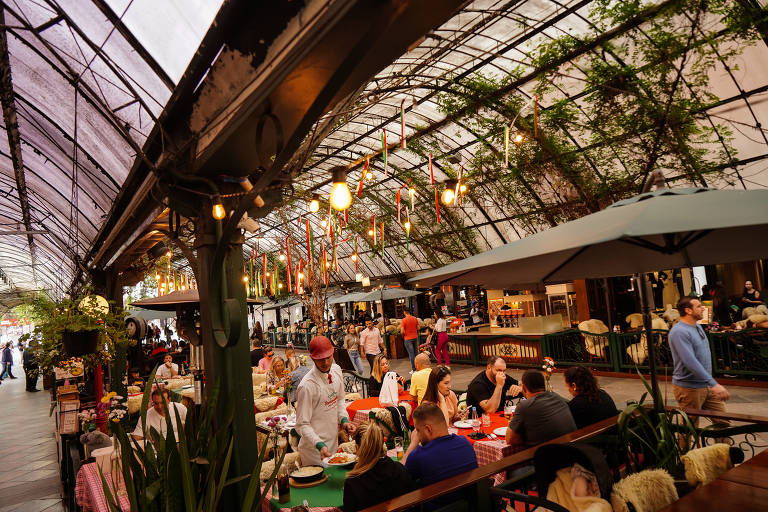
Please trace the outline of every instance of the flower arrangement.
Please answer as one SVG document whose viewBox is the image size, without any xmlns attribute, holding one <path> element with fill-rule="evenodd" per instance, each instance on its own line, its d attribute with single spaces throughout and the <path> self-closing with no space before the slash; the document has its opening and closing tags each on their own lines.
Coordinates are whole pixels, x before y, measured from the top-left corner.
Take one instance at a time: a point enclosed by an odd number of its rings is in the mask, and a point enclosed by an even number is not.
<svg viewBox="0 0 768 512">
<path fill-rule="evenodd" d="M 275 415 L 277 416 L 267 417 L 262 423 L 263 425 L 270 428 L 277 432 L 285 430 L 287 428 L 288 417 L 284 415 Z"/>
<path fill-rule="evenodd" d="M 548 391 L 552 389 L 550 381 L 553 370 L 556 368 L 556 362 L 551 358 L 547 356 L 542 359 L 544 363 L 542 366 L 545 372 L 546 383 L 546 387 Z"/>
<path fill-rule="evenodd" d="M 96 429 L 95 421 L 97 416 L 95 408 L 82 410 L 78 415 L 78 417 L 81 423 L 81 427 L 82 431 L 86 432 L 90 432 Z"/>
<path fill-rule="evenodd" d="M 125 398 L 113 391 L 103 396 L 101 400 L 96 406 L 96 417 L 104 417 L 109 420 L 110 424 L 115 423 L 113 424 L 119 423 L 125 418 L 128 413 L 127 402 Z"/>
</svg>

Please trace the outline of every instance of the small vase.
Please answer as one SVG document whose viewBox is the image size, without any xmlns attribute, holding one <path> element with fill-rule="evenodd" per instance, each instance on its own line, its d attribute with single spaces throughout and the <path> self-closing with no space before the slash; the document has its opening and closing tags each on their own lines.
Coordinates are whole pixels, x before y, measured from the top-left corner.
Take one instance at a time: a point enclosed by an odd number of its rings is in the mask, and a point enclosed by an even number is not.
<svg viewBox="0 0 768 512">
<path fill-rule="evenodd" d="M 550 392 L 553 390 L 552 387 L 551 383 L 550 378 L 547 378 L 546 381 L 546 391 Z"/>
</svg>

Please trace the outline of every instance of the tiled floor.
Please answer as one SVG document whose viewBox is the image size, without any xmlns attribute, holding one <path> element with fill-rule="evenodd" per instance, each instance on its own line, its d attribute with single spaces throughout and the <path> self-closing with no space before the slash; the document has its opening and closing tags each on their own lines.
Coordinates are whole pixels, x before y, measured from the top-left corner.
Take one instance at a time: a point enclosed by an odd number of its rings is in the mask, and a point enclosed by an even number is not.
<svg viewBox="0 0 768 512">
<path fill-rule="evenodd" d="M 20 366 L 14 365 L 13 370 L 17 380 L 5 379 L 0 386 L 0 512 L 61 512 L 65 510 L 60 494 L 61 487 L 54 435 L 55 420 L 48 415 L 51 394 L 47 392 L 30 393 L 25 391 L 25 383 L 24 374 Z M 42 388 L 42 383 L 38 382 L 38 388 Z"/>
</svg>

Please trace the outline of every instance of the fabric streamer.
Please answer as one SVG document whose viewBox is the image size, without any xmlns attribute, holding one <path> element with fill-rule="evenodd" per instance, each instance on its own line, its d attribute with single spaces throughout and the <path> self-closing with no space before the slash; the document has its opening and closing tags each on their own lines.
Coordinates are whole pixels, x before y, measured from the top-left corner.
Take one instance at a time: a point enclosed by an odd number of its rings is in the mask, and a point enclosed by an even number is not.
<svg viewBox="0 0 768 512">
<path fill-rule="evenodd" d="M 429 163 L 430 181 L 431 179 L 430 184 L 434 185 L 433 163 L 433 157 L 432 153 L 429 153 Z"/>
<path fill-rule="evenodd" d="M 405 149 L 406 147 L 405 127 L 404 116 L 404 105 L 405 99 L 404 99 L 402 100 L 401 101 L 400 120 L 401 126 L 401 148 Z"/>
<path fill-rule="evenodd" d="M 306 223 L 306 233 L 307 255 L 307 260 L 311 262 L 311 258 L 310 239 L 310 230 L 309 221 L 307 218 Z"/>
<path fill-rule="evenodd" d="M 267 276 L 267 254 L 263 252 L 262 257 L 263 263 L 262 276 L 264 280 L 263 287 L 264 285 L 264 290 L 266 293 L 267 289 L 267 280 L 266 282 Z"/>
<path fill-rule="evenodd" d="M 439 223 L 441 222 L 440 217 L 439 197 L 437 188 L 436 186 L 434 190 L 435 192 L 435 202 L 436 210 L 437 222 Z"/>
<path fill-rule="evenodd" d="M 509 126 L 505 125 L 504 130 L 504 138 L 505 160 L 505 167 L 508 168 L 509 166 Z"/>
<path fill-rule="evenodd" d="M 538 111 L 538 95 L 534 95 L 534 137 L 537 137 Z"/>
<path fill-rule="evenodd" d="M 377 245 L 376 226 L 376 220 L 375 215 L 374 213 L 372 222 L 373 232 L 372 236 L 373 238 L 373 244 L 374 246 Z"/>
<path fill-rule="evenodd" d="M 401 193 L 402 187 L 397 191 L 396 196 L 396 207 L 398 223 L 401 223 Z"/>
<path fill-rule="evenodd" d="M 358 250 L 357 238 L 355 235 L 354 244 L 354 248 L 356 257 L 355 258 L 355 267 L 356 273 L 358 270 L 358 263 L 359 259 Z"/>
<path fill-rule="evenodd" d="M 363 187 L 363 186 L 366 176 L 369 171 L 369 157 L 366 157 L 363 170 L 359 184 L 357 194 L 360 199 Z"/>
<path fill-rule="evenodd" d="M 382 256 L 383 255 L 384 243 L 384 225 L 383 220 L 380 224 L 381 245 Z"/>
<path fill-rule="evenodd" d="M 381 136 L 382 150 L 385 176 L 388 176 L 387 152 L 386 130 L 382 128 Z"/>
<path fill-rule="evenodd" d="M 290 237 L 286 237 L 286 253 L 287 275 L 287 283 L 288 291 L 292 290 L 292 268 L 290 254 Z"/>
</svg>

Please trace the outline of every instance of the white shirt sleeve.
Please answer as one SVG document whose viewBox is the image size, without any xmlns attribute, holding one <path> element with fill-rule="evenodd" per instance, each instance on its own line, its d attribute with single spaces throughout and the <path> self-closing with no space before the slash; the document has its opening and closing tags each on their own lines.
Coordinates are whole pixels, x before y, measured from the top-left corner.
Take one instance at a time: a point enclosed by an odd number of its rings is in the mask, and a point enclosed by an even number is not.
<svg viewBox="0 0 768 512">
<path fill-rule="evenodd" d="M 306 439 L 313 447 L 323 440 L 318 435 L 310 424 L 314 408 L 311 386 L 301 386 L 297 389 L 296 412 L 296 430 L 302 439 Z"/>
</svg>

